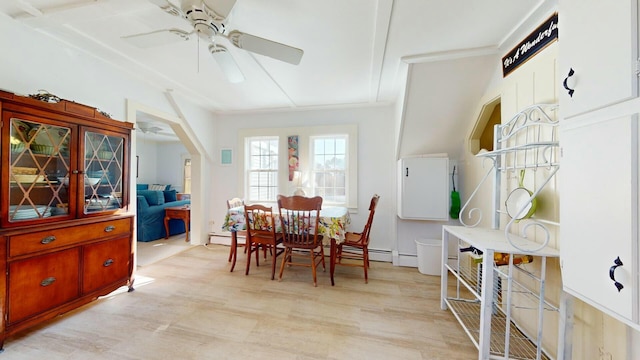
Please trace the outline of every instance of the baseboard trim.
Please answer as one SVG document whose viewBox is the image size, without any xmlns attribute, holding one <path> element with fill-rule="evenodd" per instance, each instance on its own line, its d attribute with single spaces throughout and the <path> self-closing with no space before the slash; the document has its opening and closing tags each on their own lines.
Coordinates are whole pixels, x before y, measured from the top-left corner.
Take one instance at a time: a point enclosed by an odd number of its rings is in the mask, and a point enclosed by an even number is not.
<svg viewBox="0 0 640 360">
<path fill-rule="evenodd" d="M 394 254 L 397 254 L 397 252 L 390 250 L 369 248 L 369 257 L 371 261 L 390 262 L 395 266 L 417 267 L 417 259 L 416 255 L 409 255 L 401 254 L 397 260 Z M 223 233 L 213 232 L 209 234 L 209 244 L 230 245 L 231 243 L 231 238 L 230 233 Z M 239 243 L 243 245 L 245 240 L 244 236 L 238 236 Z M 325 252 L 328 256 L 328 251 Z"/>
<path fill-rule="evenodd" d="M 375 261 L 388 262 L 392 262 L 392 255 L 390 250 L 371 249 L 370 247 L 369 252 L 369 256 L 370 260 Z"/>
<path fill-rule="evenodd" d="M 417 255 L 409 254 L 401 254 L 398 252 L 394 250 L 393 252 L 392 250 L 393 265 L 396 266 L 414 267 L 417 268 L 418 264 Z"/>
</svg>

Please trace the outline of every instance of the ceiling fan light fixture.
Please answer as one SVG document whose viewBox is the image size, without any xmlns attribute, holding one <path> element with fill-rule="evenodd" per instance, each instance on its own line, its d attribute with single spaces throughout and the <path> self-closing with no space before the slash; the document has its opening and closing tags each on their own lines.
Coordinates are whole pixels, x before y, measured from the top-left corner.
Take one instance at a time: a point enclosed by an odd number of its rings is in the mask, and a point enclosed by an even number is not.
<svg viewBox="0 0 640 360">
<path fill-rule="evenodd" d="M 245 78 L 242 72 L 233 58 L 226 48 L 224 46 L 213 44 L 209 45 L 209 50 L 212 56 L 216 61 L 230 83 L 238 83 L 243 82 Z"/>
</svg>

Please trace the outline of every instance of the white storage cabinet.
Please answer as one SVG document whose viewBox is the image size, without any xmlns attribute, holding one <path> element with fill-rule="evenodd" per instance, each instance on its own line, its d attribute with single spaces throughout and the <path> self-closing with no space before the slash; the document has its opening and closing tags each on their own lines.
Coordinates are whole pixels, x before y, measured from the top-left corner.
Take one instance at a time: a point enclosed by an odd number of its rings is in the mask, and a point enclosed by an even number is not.
<svg viewBox="0 0 640 360">
<path fill-rule="evenodd" d="M 562 278 L 565 291 L 639 330 L 638 280 L 638 119 L 637 114 L 611 119 L 585 120 L 581 121 L 573 120 L 563 123 L 561 128 L 562 144 L 561 208 L 562 224 L 560 234 L 562 240 L 561 255 Z"/>
<path fill-rule="evenodd" d="M 420 157 L 405 158 L 398 160 L 398 216 L 402 219 L 425 220 L 436 220 L 447 221 L 449 217 L 449 196 L 450 192 L 449 183 L 449 161 L 447 157 L 434 157 L 424 156 Z"/>
<path fill-rule="evenodd" d="M 573 0 L 559 0 L 559 50 L 560 102 L 561 116 L 565 118 L 620 102 L 638 96 L 638 82 L 637 73 L 639 69 L 638 58 L 638 0 L 595 1 Z M 567 90 L 563 88 L 566 78 L 568 87 L 574 91 L 570 97 Z M 573 75 L 569 76 L 570 69 L 573 69 Z"/>
<path fill-rule="evenodd" d="M 609 2 L 570 0 L 559 0 L 559 13 L 561 29 L 559 53 L 560 77 L 572 66 L 576 74 L 568 81 L 575 90 L 572 97 L 561 89 L 560 98 L 562 162 L 563 171 L 560 178 L 561 260 L 563 287 L 566 292 L 640 331 L 639 250 L 638 239 L 639 206 L 638 163 L 639 155 L 638 114 L 640 103 L 638 97 L 638 0 L 624 0 Z"/>
</svg>

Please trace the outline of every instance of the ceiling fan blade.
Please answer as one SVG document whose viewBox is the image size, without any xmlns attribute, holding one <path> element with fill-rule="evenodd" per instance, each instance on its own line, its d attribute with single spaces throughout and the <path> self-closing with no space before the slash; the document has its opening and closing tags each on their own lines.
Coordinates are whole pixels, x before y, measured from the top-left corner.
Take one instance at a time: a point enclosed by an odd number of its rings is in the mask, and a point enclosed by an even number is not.
<svg viewBox="0 0 640 360">
<path fill-rule="evenodd" d="M 237 0 L 203 0 L 203 4 L 206 8 L 211 14 L 215 18 L 221 20 L 227 19 Z M 155 1 L 161 1 L 157 0 Z"/>
<path fill-rule="evenodd" d="M 209 50 L 216 61 L 220 67 L 230 83 L 238 83 L 244 81 L 244 76 L 237 64 L 230 53 L 225 47 L 218 45 L 211 44 L 209 47 Z"/>
<path fill-rule="evenodd" d="M 149 2 L 153 3 L 159 7 L 164 11 L 172 15 L 177 16 L 181 16 L 182 14 L 180 9 L 171 3 L 166 0 L 149 0 Z"/>
<path fill-rule="evenodd" d="M 121 37 L 124 40 L 135 46 L 142 48 L 148 48 L 167 44 L 176 42 L 189 40 L 190 33 L 179 29 L 172 28 L 172 29 L 153 31 L 153 32 L 131 35 Z"/>
<path fill-rule="evenodd" d="M 172 5 L 166 0 L 150 0 L 148 1 L 160 7 L 164 7 Z"/>
<path fill-rule="evenodd" d="M 303 55 L 303 50 L 286 45 L 280 43 L 237 31 L 233 31 L 229 33 L 228 38 L 234 46 L 252 52 L 263 55 L 285 62 L 295 65 L 299 64 Z"/>
</svg>

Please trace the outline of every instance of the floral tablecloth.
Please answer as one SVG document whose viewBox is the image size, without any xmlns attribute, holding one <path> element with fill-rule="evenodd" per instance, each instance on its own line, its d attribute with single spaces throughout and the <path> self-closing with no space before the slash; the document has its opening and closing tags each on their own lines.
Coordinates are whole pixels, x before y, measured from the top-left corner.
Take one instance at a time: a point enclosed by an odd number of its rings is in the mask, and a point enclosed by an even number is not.
<svg viewBox="0 0 640 360">
<path fill-rule="evenodd" d="M 330 245 L 331 239 L 335 239 L 337 244 L 344 242 L 346 230 L 351 221 L 347 207 L 329 207 L 321 210 L 319 224 L 320 235 L 323 235 L 323 241 L 324 245 Z M 222 229 L 228 231 L 239 231 L 246 230 L 246 222 L 244 212 L 244 207 L 236 207 L 228 210 L 223 224 Z M 279 216 L 275 216 L 276 231 L 281 232 Z M 274 210 L 274 214 L 277 214 L 277 210 Z"/>
</svg>

